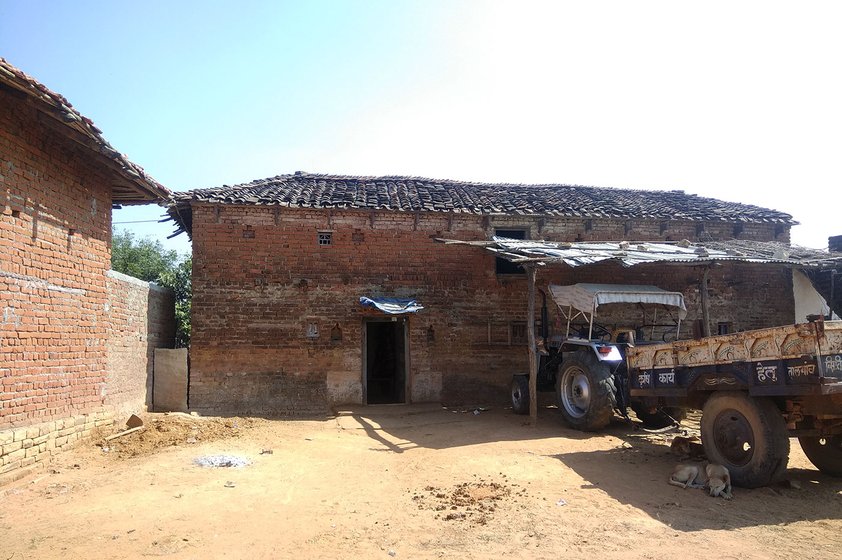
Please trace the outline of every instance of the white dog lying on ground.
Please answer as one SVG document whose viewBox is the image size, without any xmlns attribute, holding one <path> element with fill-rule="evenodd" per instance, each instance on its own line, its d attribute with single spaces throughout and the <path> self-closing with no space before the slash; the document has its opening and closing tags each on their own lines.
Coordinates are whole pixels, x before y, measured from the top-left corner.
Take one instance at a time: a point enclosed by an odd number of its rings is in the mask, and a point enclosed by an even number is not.
<svg viewBox="0 0 842 560">
<path fill-rule="evenodd" d="M 697 465 L 680 464 L 675 467 L 673 472 L 669 479 L 669 484 L 684 488 L 708 488 L 711 497 L 721 496 L 726 499 L 732 499 L 731 488 L 732 490 L 730 474 L 725 466 L 709 463 L 702 469 Z"/>
</svg>

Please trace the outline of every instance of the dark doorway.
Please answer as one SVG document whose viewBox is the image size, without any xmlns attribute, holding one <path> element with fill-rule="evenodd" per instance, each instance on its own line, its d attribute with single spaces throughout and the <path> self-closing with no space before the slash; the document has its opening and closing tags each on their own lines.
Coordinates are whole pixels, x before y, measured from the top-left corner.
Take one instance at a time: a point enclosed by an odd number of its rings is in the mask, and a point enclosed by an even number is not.
<svg viewBox="0 0 842 560">
<path fill-rule="evenodd" d="M 403 319 L 395 321 L 370 321 L 366 323 L 366 403 L 371 404 L 404 403 L 406 390 L 406 364 L 405 323 Z"/>
</svg>

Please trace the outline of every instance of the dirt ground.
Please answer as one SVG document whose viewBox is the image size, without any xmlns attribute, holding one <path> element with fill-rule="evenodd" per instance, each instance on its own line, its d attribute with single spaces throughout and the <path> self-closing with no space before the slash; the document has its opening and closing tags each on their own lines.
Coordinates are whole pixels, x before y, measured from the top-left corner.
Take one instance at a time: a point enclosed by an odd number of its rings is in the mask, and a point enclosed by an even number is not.
<svg viewBox="0 0 842 560">
<path fill-rule="evenodd" d="M 786 483 L 756 490 L 735 489 L 733 501 L 709 497 L 701 490 L 683 490 L 665 483 L 675 461 L 668 450 L 673 433 L 649 433 L 618 420 L 601 434 L 584 434 L 564 427 L 556 409 L 542 409 L 538 426 L 530 426 L 509 410 L 459 411 L 432 405 L 362 407 L 341 411 L 330 419 L 306 421 L 191 417 L 187 415 L 145 415 L 145 429 L 105 443 L 100 439 L 60 455 L 49 468 L 0 489 L 0 560 L 167 557 L 178 559 L 253 558 L 606 558 L 840 558 L 842 554 L 842 480 L 822 476 L 807 462 L 795 439 Z M 200 467 L 196 459 L 211 463 L 230 465 L 241 459 L 251 463 L 241 467 Z"/>
</svg>

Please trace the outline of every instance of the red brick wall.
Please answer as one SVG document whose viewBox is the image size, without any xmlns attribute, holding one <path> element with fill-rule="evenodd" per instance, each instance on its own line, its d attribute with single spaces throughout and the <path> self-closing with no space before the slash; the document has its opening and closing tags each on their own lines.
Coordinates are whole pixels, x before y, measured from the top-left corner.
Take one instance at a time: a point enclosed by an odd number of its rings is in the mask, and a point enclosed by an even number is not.
<svg viewBox="0 0 842 560">
<path fill-rule="evenodd" d="M 358 300 L 363 294 L 415 298 L 427 309 L 408 318 L 410 361 L 410 401 L 504 402 L 511 373 L 526 370 L 526 346 L 508 344 L 510 322 L 526 320 L 526 283 L 522 277 L 497 277 L 494 256 L 478 248 L 437 244 L 432 238 L 481 239 L 492 235 L 495 228 L 528 228 L 532 237 L 559 240 L 588 239 L 697 239 L 699 235 L 733 237 L 733 225 L 707 224 L 703 233 L 690 222 L 651 223 L 610 220 L 552 219 L 401 214 L 234 206 L 196 206 L 193 210 L 193 324 L 191 348 L 190 407 L 197 410 L 236 413 L 281 414 L 321 412 L 333 404 L 362 402 L 362 340 L 364 319 L 378 315 L 359 306 Z M 745 329 L 787 322 L 791 316 L 791 279 L 778 270 L 734 266 L 718 267 L 711 276 L 713 322 L 729 320 Z M 699 270 L 683 267 L 626 269 L 610 265 L 581 269 L 548 268 L 539 274 L 539 282 L 645 282 L 685 292 L 691 309 L 689 319 L 695 319 Z M 756 239 L 788 239 L 788 230 L 775 232 L 775 226 L 750 226 L 740 234 Z M 739 301 L 759 292 L 776 305 L 762 307 Z M 323 247 L 316 243 L 318 231 L 333 231 L 332 245 Z M 319 339 L 306 338 L 307 324 L 318 325 Z M 330 330 L 337 324 L 342 332 L 342 341 L 331 341 Z"/>
<path fill-rule="evenodd" d="M 111 197 L 109 181 L 91 161 L 90 153 L 42 126 L 38 112 L 4 91 L 0 94 L 0 276 L 0 429 L 42 422 L 91 410 L 103 404 L 102 388 L 105 377 L 106 330 L 104 308 L 106 297 L 105 272 L 109 267 Z"/>
<path fill-rule="evenodd" d="M 106 316 L 109 326 L 107 344 L 107 374 L 104 391 L 106 405 L 129 412 L 136 412 L 151 407 L 154 357 L 154 348 L 173 348 L 175 335 L 174 296 L 171 290 L 109 270 L 107 277 L 108 300 L 106 304 Z"/>
<path fill-rule="evenodd" d="M 105 315 L 108 323 L 107 338 L 107 374 L 100 393 L 104 396 L 103 405 L 95 410 L 70 410 L 67 415 L 45 415 L 46 421 L 26 422 L 25 426 L 0 429 L 0 485 L 24 476 L 31 470 L 49 462 L 53 455 L 92 435 L 97 428 L 105 428 L 114 423 L 115 419 L 123 420 L 131 413 L 140 412 L 150 404 L 154 349 L 160 347 L 172 347 L 174 340 L 174 299 L 171 291 L 109 270 L 107 274 L 107 300 L 105 304 Z M 14 402 L 18 396 L 4 393 L 4 400 Z"/>
</svg>

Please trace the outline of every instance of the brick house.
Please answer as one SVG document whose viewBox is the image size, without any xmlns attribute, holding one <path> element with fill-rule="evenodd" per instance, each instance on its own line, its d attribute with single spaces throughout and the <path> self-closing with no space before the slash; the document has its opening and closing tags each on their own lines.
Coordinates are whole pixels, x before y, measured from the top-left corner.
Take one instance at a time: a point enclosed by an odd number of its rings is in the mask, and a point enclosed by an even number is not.
<svg viewBox="0 0 842 560">
<path fill-rule="evenodd" d="M 110 275 L 111 210 L 113 204 L 139 204 L 165 201 L 170 192 L 111 147 L 91 121 L 77 112 L 61 95 L 55 93 L 0 58 L 0 276 L 0 475 L 40 459 L 45 453 L 85 434 L 98 422 L 108 422 L 105 410 L 144 397 L 146 379 L 128 379 L 125 371 L 109 366 L 108 344 L 111 336 L 146 336 L 148 318 L 135 315 L 147 305 L 149 287 L 135 289 L 142 301 L 132 304 L 133 292 L 118 276 Z"/>
<path fill-rule="evenodd" d="M 563 241 L 613 240 L 660 241 L 735 239 L 788 242 L 792 216 L 772 210 L 691 195 L 680 191 L 645 191 L 561 185 L 486 184 L 401 177 L 358 177 L 315 175 L 300 172 L 239 185 L 177 193 L 168 212 L 182 230 L 191 234 L 193 245 L 193 291 L 190 390 L 190 408 L 204 412 L 270 414 L 318 413 L 340 403 L 441 401 L 447 403 L 504 402 L 511 373 L 525 370 L 526 281 L 518 269 L 477 248 L 436 243 L 437 238 L 480 240 L 494 235 Z M 728 262 L 710 272 L 711 316 L 716 323 L 740 330 L 793 321 L 792 274 L 787 268 Z M 700 270 L 692 267 L 643 265 L 627 269 L 613 262 L 574 269 L 555 267 L 541 272 L 540 283 L 611 282 L 655 284 L 665 289 L 684 292 L 690 311 L 686 325 L 698 318 Z M 388 297 L 416 300 L 424 310 L 394 317 L 360 305 L 360 297 Z"/>
</svg>

